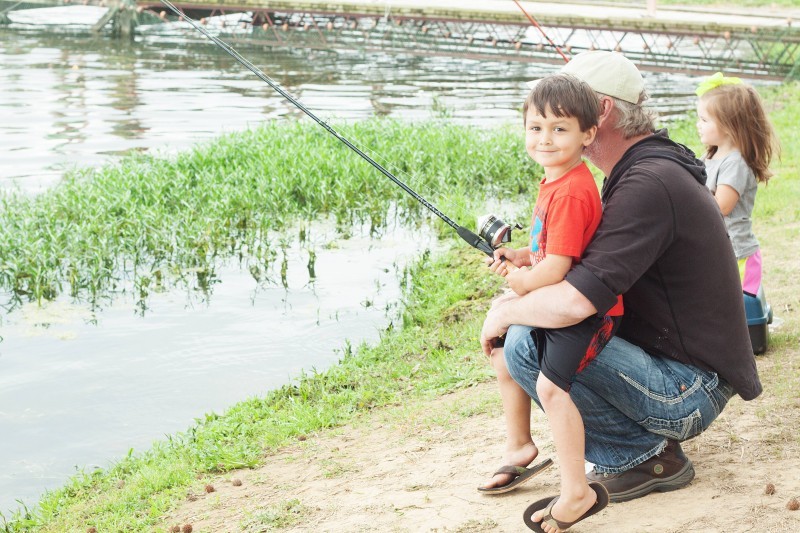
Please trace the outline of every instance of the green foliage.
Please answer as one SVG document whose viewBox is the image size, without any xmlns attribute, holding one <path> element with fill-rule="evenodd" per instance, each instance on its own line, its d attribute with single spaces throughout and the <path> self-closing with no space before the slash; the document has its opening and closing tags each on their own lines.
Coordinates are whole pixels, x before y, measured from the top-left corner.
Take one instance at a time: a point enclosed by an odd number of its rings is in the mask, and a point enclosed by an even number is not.
<svg viewBox="0 0 800 533">
<path fill-rule="evenodd" d="M 293 499 L 282 503 L 270 506 L 259 512 L 251 518 L 245 521 L 243 531 L 250 533 L 262 532 L 283 529 L 296 524 L 301 518 L 306 509 L 299 500 Z"/>
<path fill-rule="evenodd" d="M 99 531 L 138 531 L 150 529 L 172 505 L 204 480 L 202 475 L 258 465 L 264 455 L 292 439 L 345 423 L 373 409 L 463 388 L 488 379 L 491 371 L 477 343 L 480 321 L 487 307 L 488 298 L 497 291 L 502 281 L 485 270 L 480 253 L 470 248 L 460 247 L 435 258 L 427 254 L 406 275 L 414 281 L 406 286 L 407 326 L 386 331 L 377 347 L 361 346 L 354 350 L 347 347 L 339 364 L 322 373 L 312 369 L 295 382 L 258 398 L 246 399 L 222 414 L 208 413 L 186 432 L 169 437 L 140 455 L 130 454 L 109 469 L 75 475 L 66 486 L 45 495 L 35 511 L 22 510 L 5 525 L 5 531 L 79 531 L 94 525 Z M 273 527 L 300 514 L 303 510 L 289 504 L 285 509 L 270 509 L 248 522 L 246 528 Z"/>
<path fill-rule="evenodd" d="M 131 290 L 143 305 L 150 292 L 162 289 L 165 284 L 183 282 L 207 292 L 213 280 L 217 260 L 235 256 L 260 282 L 280 252 L 280 231 L 296 220 L 311 220 L 330 213 L 344 232 L 356 222 L 383 229 L 392 215 L 409 224 L 431 216 L 418 202 L 317 124 L 302 122 L 290 124 L 274 122 L 252 131 L 230 135 L 172 159 L 138 155 L 104 168 L 79 170 L 67 176 L 59 186 L 34 197 L 11 193 L 0 196 L 0 290 L 10 291 L 15 302 L 50 300 L 63 293 L 94 303 L 113 291 Z M 455 220 L 475 220 L 474 211 L 488 194 L 531 192 L 532 168 L 522 146 L 522 132 L 508 128 L 485 130 L 434 121 L 415 125 L 378 119 L 349 126 L 345 136 Z M 439 222 L 437 227 L 452 236 L 450 228 Z"/>
<path fill-rule="evenodd" d="M 77 474 L 63 487 L 46 495 L 35 510 L 22 509 L 8 521 L 0 517 L 0 531 L 84 531 L 91 525 L 102 531 L 146 531 L 191 490 L 200 490 L 204 474 L 257 465 L 265 454 L 300 436 L 345 423 L 376 408 L 439 395 L 488 379 L 492 374 L 478 346 L 480 323 L 491 299 L 502 282 L 485 271 L 480 252 L 461 246 L 440 255 L 425 254 L 405 273 L 403 327 L 386 330 L 378 346 L 345 347 L 340 363 L 324 372 L 312 370 L 293 383 L 259 398 L 252 398 L 235 405 L 223 414 L 208 414 L 187 431 L 171 437 L 139 455 L 131 453 L 109 469 Z M 396 164 L 409 164 L 408 172 L 416 176 L 438 176 L 431 187 L 441 187 L 451 200 L 475 187 L 485 192 L 498 176 L 510 174 L 501 186 L 523 191 L 532 180 L 522 172 L 523 153 L 518 135 L 493 132 L 481 140 L 477 132 L 444 126 L 436 149 L 415 138 L 399 143 L 401 133 L 425 137 L 425 127 L 410 127 L 389 122 L 354 127 L 359 133 L 373 130 L 374 151 L 391 155 Z M 793 251 L 779 245 L 785 237 L 784 223 L 791 223 L 796 234 L 800 206 L 796 118 L 800 104 L 800 83 L 763 91 L 784 147 L 783 157 L 775 166 L 778 175 L 758 193 L 757 222 L 771 231 L 757 231 L 779 259 L 785 255 L 787 272 L 781 279 L 784 287 L 771 293 L 790 302 L 797 298 Z M 214 153 L 186 156 L 201 168 L 224 168 L 250 164 L 240 160 L 245 156 L 258 157 L 259 150 L 270 151 L 266 141 L 287 145 L 290 136 L 267 130 L 244 135 L 264 135 L 263 140 L 246 142 L 238 153 L 231 137 L 214 145 Z M 363 172 L 347 186 L 352 195 L 371 171 L 359 170 L 349 155 L 334 163 L 335 144 L 324 150 L 324 140 L 298 126 L 295 136 L 309 135 L 304 141 L 307 150 L 327 154 L 316 162 L 329 161 L 328 171 L 347 182 L 351 173 Z M 243 527 L 256 531 L 291 525 L 304 511 L 293 500 L 251 518 Z M 774 337 L 774 350 L 781 354 L 797 348 L 798 322 L 788 314 L 785 329 Z M 673 137 L 699 151 L 693 117 L 670 127 Z M 264 164 L 263 160 L 242 174 L 240 186 L 249 188 L 239 201 L 248 202 L 248 194 L 264 194 L 260 201 L 270 197 L 243 176 Z M 346 199 L 340 200 L 343 218 L 371 213 L 372 205 L 362 204 L 360 210 L 347 210 Z M 428 159 L 424 152 L 432 150 L 443 155 L 462 149 L 449 164 Z M 787 372 L 785 395 L 796 391 L 796 372 Z M 206 190 L 206 201 L 233 194 L 227 187 L 224 195 Z M 496 141 L 499 153 L 474 143 Z M 327 201 L 337 193 L 307 192 L 309 199 L 318 194 Z M 336 202 L 331 200 L 325 212 L 337 213 Z M 200 210 L 204 204 L 195 198 L 186 201 Z M 472 162 L 479 152 L 487 155 L 487 161 Z M 335 165 L 351 165 L 346 173 L 335 170 Z M 294 168 L 287 154 L 281 168 Z M 178 164 L 153 159 L 152 166 Z M 485 183 L 458 176 L 473 177 L 480 173 Z M 163 200 L 179 211 L 178 200 Z M 796 369 L 796 363 L 787 358 L 786 368 Z M 500 157 L 502 151 L 522 154 Z M 288 192 L 292 185 L 274 185 Z M 380 194 L 397 193 L 390 186 Z M 384 125 L 392 135 L 379 133 Z M 149 200 L 160 204 L 160 195 Z M 384 142 L 403 145 L 391 148 Z M 324 181 L 330 187 L 339 181 Z M 293 213 L 287 206 L 286 219 Z"/>
</svg>

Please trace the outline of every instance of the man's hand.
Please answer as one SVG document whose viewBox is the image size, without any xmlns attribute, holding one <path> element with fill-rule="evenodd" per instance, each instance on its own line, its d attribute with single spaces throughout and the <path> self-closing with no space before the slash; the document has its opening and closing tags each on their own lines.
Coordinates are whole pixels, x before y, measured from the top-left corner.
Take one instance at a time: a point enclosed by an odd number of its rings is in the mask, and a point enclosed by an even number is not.
<svg viewBox="0 0 800 533">
<path fill-rule="evenodd" d="M 483 325 L 480 339 L 482 350 L 486 356 L 491 356 L 492 351 L 495 347 L 496 341 L 506 333 L 509 326 L 501 317 L 503 309 L 507 303 L 518 298 L 513 292 L 498 298 L 493 304 L 491 309 L 488 313 Z"/>
<path fill-rule="evenodd" d="M 491 309 L 494 309 L 506 303 L 511 300 L 518 298 L 518 295 L 512 291 L 508 289 L 504 289 L 505 291 L 503 294 L 493 300 L 491 304 Z"/>
</svg>

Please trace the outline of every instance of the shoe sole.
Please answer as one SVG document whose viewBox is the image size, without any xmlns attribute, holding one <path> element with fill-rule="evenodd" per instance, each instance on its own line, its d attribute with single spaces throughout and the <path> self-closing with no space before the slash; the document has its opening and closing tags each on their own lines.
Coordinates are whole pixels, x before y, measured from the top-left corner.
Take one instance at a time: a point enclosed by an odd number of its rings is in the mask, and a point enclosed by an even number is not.
<svg viewBox="0 0 800 533">
<path fill-rule="evenodd" d="M 679 472 L 668 478 L 660 479 L 654 479 L 644 484 L 624 492 L 610 494 L 610 502 L 615 503 L 624 502 L 644 496 L 654 491 L 661 492 L 666 492 L 681 489 L 691 482 L 695 475 L 695 472 L 691 461 L 687 460 L 686 464 Z"/>
<path fill-rule="evenodd" d="M 516 489 L 539 474 L 553 465 L 553 460 L 549 458 L 526 470 L 527 471 L 509 483 L 500 487 L 485 488 L 481 487 L 477 489 L 480 493 L 489 495 L 494 494 L 504 494 Z"/>
</svg>

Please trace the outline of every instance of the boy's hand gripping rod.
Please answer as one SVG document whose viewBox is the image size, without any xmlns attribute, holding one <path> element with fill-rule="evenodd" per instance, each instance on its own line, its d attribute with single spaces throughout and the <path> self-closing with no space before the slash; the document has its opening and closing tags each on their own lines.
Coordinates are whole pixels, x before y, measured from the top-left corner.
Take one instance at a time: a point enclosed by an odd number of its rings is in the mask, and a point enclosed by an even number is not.
<svg viewBox="0 0 800 533">
<path fill-rule="evenodd" d="M 475 248 L 493 258 L 493 248 L 483 239 L 468 229 L 460 226 L 382 166 L 319 118 L 297 100 L 289 94 L 277 83 L 241 55 L 229 45 L 209 32 L 194 20 L 187 16 L 168 0 L 160 0 L 164 5 L 204 35 L 249 70 L 296 107 L 344 144 L 368 162 L 455 230 L 462 239 Z"/>
</svg>

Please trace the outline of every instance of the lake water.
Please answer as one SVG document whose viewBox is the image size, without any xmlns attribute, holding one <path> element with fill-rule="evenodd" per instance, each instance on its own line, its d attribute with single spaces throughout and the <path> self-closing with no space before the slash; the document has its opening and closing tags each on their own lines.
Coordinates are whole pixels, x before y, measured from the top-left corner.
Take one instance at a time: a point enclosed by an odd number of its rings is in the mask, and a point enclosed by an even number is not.
<svg viewBox="0 0 800 533">
<path fill-rule="evenodd" d="M 189 428 L 194 418 L 285 384 L 305 369 L 322 369 L 336 362 L 345 343 L 373 342 L 395 316 L 400 291 L 397 272 L 426 248 L 436 246 L 431 238 L 396 226 L 375 239 L 366 228 L 353 228 L 353 238 L 344 240 L 322 221 L 311 227 L 311 243 L 292 242 L 286 286 L 260 287 L 235 264 L 223 265 L 211 295 L 189 290 L 152 295 L 144 317 L 124 296 L 95 311 L 63 299 L 41 308 L 28 305 L 0 317 L 0 513 L 17 508 L 17 498 L 31 507 L 44 490 L 56 488 L 78 469 L 103 468 L 132 449 L 142 450 L 165 435 Z M 270 119 L 298 120 L 303 114 L 193 30 L 171 26 L 147 29 L 132 43 L 114 41 L 106 36 L 55 30 L 54 24 L 75 23 L 79 28 L 102 16 L 103 10 L 86 5 L 13 13 L 11 26 L 0 27 L 0 189 L 16 188 L 32 195 L 56 185 L 65 171 L 76 166 L 98 166 L 135 151 L 173 153 L 227 132 L 243 130 Z M 357 120 L 381 114 L 418 121 L 445 112 L 453 121 L 484 126 L 519 120 L 519 108 L 526 92 L 525 81 L 553 71 L 556 66 L 367 54 L 354 51 L 290 51 L 238 44 L 235 48 L 324 119 Z M 692 107 L 695 80 L 681 75 L 645 74 L 656 107 L 665 115 L 681 113 Z M 307 267 L 309 245 L 316 253 L 316 278 L 312 280 Z"/>
</svg>

